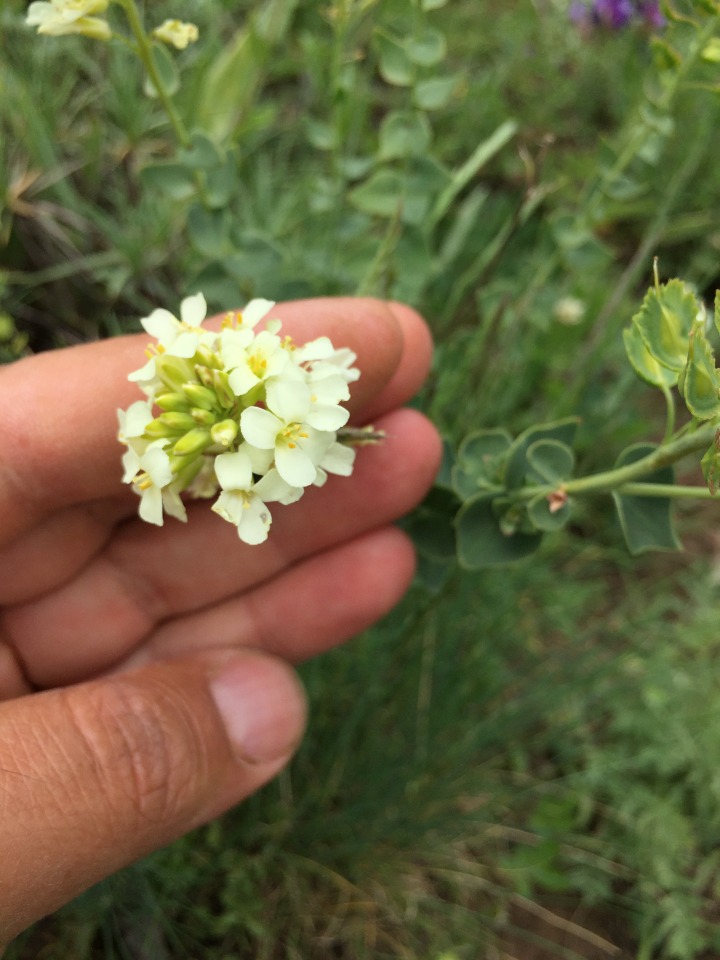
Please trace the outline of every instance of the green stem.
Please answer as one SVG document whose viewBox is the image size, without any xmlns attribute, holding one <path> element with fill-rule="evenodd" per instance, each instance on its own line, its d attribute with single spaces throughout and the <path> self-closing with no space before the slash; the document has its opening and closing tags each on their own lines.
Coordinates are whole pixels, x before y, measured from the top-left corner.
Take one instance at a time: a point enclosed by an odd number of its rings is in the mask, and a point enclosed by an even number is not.
<svg viewBox="0 0 720 960">
<path fill-rule="evenodd" d="M 502 491 L 516 500 L 525 501 L 555 493 L 559 489 L 571 496 L 593 493 L 605 493 L 620 489 L 627 495 L 645 495 L 668 496 L 667 490 L 683 490 L 672 485 L 640 484 L 635 481 L 663 467 L 671 465 L 690 454 L 705 450 L 712 443 L 719 426 L 714 422 L 704 424 L 689 434 L 681 430 L 673 440 L 658 447 L 646 456 L 630 464 L 589 476 L 550 485 L 539 485 L 524 487 L 515 492 Z M 702 488 L 686 487 L 691 491 L 688 496 L 705 498 L 706 494 L 697 492 Z M 671 494 L 678 497 L 683 494 Z"/>
<path fill-rule="evenodd" d="M 152 45 L 144 28 L 134 0 L 115 0 L 125 12 L 128 23 L 136 42 L 136 51 L 157 93 L 159 99 L 167 115 L 178 141 L 182 147 L 188 149 L 191 145 L 191 139 L 177 111 L 158 71 L 152 53 Z"/>
<path fill-rule="evenodd" d="M 712 441 L 717 431 L 717 424 L 707 423 L 693 432 L 679 437 L 654 449 L 650 454 L 630 464 L 587 477 L 569 481 L 563 486 L 568 494 L 608 491 L 634 481 L 656 470 L 674 463 L 688 455 L 706 449 Z"/>
<path fill-rule="evenodd" d="M 717 493 L 712 493 L 709 488 L 689 485 L 683 486 L 679 485 L 647 483 L 638 482 L 624 484 L 617 488 L 616 492 L 622 496 L 661 497 L 673 499 L 717 499 Z"/>
<path fill-rule="evenodd" d="M 660 383 L 660 389 L 663 394 L 666 405 L 666 428 L 663 442 L 667 444 L 671 441 L 674 433 L 676 412 L 675 401 L 672 392 L 666 384 Z"/>
</svg>

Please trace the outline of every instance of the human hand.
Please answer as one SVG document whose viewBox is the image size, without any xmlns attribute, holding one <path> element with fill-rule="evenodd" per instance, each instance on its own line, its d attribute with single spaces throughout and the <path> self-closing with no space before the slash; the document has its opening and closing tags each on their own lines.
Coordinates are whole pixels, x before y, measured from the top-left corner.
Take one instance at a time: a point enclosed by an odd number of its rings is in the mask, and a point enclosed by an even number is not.
<svg viewBox="0 0 720 960">
<path fill-rule="evenodd" d="M 125 376 L 142 360 L 145 336 L 126 337 L 39 355 L 0 369 L 0 401 L 3 447 L 0 463 L 0 904 L 0 945 L 98 880 L 226 810 L 268 781 L 286 764 L 303 731 L 306 704 L 294 673 L 286 664 L 316 654 L 362 630 L 396 604 L 412 577 L 413 551 L 405 535 L 388 525 L 420 501 L 436 473 L 441 449 L 433 427 L 416 411 L 398 409 L 418 388 L 427 372 L 432 346 L 425 325 L 411 309 L 370 300 L 330 299 L 285 304 L 274 311 L 298 343 L 326 333 L 336 345 L 355 349 L 362 376 L 351 392 L 352 423 L 373 423 L 388 434 L 381 445 L 360 449 L 353 474 L 308 491 L 299 504 L 276 510 L 269 541 L 249 547 L 201 501 L 188 504 L 188 525 L 169 519 L 160 530 L 136 520 L 137 498 L 121 485 L 116 410 L 138 398 Z"/>
</svg>

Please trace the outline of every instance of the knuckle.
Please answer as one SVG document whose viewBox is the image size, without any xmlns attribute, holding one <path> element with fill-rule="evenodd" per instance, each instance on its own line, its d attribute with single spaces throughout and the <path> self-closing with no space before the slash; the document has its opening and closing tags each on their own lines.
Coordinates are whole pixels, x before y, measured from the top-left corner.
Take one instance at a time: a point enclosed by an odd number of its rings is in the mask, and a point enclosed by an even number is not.
<svg viewBox="0 0 720 960">
<path fill-rule="evenodd" d="M 164 686 L 143 687 L 122 679 L 100 684 L 84 698 L 81 706 L 71 709 L 76 727 L 84 740 L 96 775 L 96 784 L 110 812 L 110 818 L 124 834 L 130 826 L 142 826 L 181 819 L 193 809 L 193 785 L 205 779 L 209 762 L 203 736 L 190 706 Z"/>
</svg>

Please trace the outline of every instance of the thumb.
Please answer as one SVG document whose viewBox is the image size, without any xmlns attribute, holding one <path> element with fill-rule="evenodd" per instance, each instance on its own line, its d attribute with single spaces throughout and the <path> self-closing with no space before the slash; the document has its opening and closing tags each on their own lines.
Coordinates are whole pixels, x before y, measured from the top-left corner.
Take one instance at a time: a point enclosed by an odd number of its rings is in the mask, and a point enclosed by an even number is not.
<svg viewBox="0 0 720 960">
<path fill-rule="evenodd" d="M 294 674 L 286 663 L 250 650 L 242 653 L 221 652 L 190 660 L 159 664 L 138 671 L 0 703 L 0 946 L 32 922 L 57 908 L 97 881 L 217 815 L 262 786 L 284 766 L 303 732 L 306 699 Z"/>
</svg>

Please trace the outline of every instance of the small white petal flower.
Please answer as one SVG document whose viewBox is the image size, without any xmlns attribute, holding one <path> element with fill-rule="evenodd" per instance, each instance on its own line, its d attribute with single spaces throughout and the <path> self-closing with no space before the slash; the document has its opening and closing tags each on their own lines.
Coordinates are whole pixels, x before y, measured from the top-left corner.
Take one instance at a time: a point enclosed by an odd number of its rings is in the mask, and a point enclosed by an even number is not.
<svg viewBox="0 0 720 960">
<path fill-rule="evenodd" d="M 107 40 L 111 39 L 111 29 L 106 21 L 91 14 L 104 12 L 108 5 L 108 0 L 53 0 L 46 2 L 39 0 L 30 4 L 25 23 L 30 26 L 36 26 L 39 34 L 57 36 L 72 34 L 81 34 L 94 39 Z"/>
<path fill-rule="evenodd" d="M 334 433 L 324 433 L 301 421 L 291 418 L 284 420 L 271 411 L 251 406 L 242 412 L 240 420 L 241 430 L 246 441 L 262 450 L 274 450 L 275 465 L 280 476 L 291 486 L 304 487 L 313 483 L 317 473 L 317 464 L 335 438 Z"/>
<path fill-rule="evenodd" d="M 246 450 L 242 449 L 236 452 L 219 455 L 215 461 L 215 472 L 223 491 L 211 509 L 237 527 L 239 538 L 249 544 L 258 544 L 266 541 L 272 520 L 266 501 L 291 502 L 299 497 L 303 491 L 294 489 L 280 478 L 276 471 L 272 470 L 258 482 L 254 484 L 251 458 Z"/>
<path fill-rule="evenodd" d="M 169 311 L 163 308 L 157 308 L 148 317 L 141 319 L 141 324 L 148 334 L 156 339 L 164 352 L 171 356 L 187 359 L 191 358 L 208 332 L 201 329 L 200 325 L 206 317 L 207 307 L 204 297 L 201 293 L 183 300 L 180 308 L 181 320 L 179 320 Z M 209 337 L 214 338 L 212 333 Z"/>
<path fill-rule="evenodd" d="M 346 444 L 342 444 L 338 442 L 333 442 L 328 449 L 319 463 L 319 468 L 326 472 L 341 476 L 349 476 L 352 474 L 356 453 L 356 449 Z"/>
<path fill-rule="evenodd" d="M 276 335 L 264 331 L 257 334 L 242 353 L 235 353 L 229 360 L 235 367 L 230 367 L 224 351 L 223 356 L 226 368 L 231 370 L 229 377 L 229 384 L 236 396 L 240 397 L 264 381 L 282 374 L 289 361 L 289 357 L 280 340 Z"/>
<path fill-rule="evenodd" d="M 117 410 L 119 425 L 118 439 L 122 442 L 142 436 L 147 425 L 153 419 L 152 406 L 148 401 L 136 401 L 126 410 Z"/>
<path fill-rule="evenodd" d="M 157 39 L 180 50 L 185 49 L 189 44 L 197 41 L 199 36 L 199 32 L 198 28 L 195 24 L 181 21 L 176 19 L 166 19 L 161 25 L 154 29 L 152 35 Z"/>
<path fill-rule="evenodd" d="M 162 488 L 170 484 L 172 479 L 169 457 L 160 444 L 167 442 L 163 440 L 150 445 L 139 458 L 138 465 L 138 471 L 133 480 L 133 486 L 135 490 L 141 497 L 141 502 L 139 508 L 139 515 L 143 520 L 158 525 L 163 525 L 163 497 Z"/>
<path fill-rule="evenodd" d="M 200 291 L 196 294 L 183 299 L 180 305 L 180 316 L 183 324 L 193 327 L 199 327 L 205 319 L 207 315 L 207 304 L 204 296 Z"/>
<path fill-rule="evenodd" d="M 308 377 L 308 382 L 332 375 L 341 376 L 347 384 L 357 381 L 360 376 L 360 371 L 352 365 L 357 358 L 356 353 L 348 348 L 343 348 L 336 350 L 326 358 L 314 361 L 309 364 Z"/>
<path fill-rule="evenodd" d="M 239 326 L 240 329 L 245 328 L 253 329 L 272 309 L 276 302 L 260 298 L 257 298 L 250 301 L 240 313 L 241 320 Z"/>
</svg>

